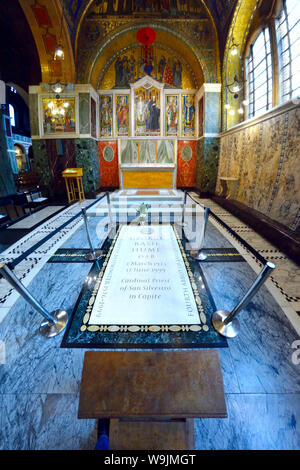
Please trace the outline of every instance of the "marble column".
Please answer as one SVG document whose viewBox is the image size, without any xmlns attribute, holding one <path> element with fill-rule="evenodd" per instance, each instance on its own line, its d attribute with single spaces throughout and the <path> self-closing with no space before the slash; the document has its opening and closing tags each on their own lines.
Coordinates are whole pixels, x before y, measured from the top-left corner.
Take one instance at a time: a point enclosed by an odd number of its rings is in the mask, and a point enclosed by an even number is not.
<svg viewBox="0 0 300 470">
<path fill-rule="evenodd" d="M 218 169 L 220 141 L 219 136 L 221 121 L 221 84 L 213 83 L 205 83 L 196 95 L 196 99 L 198 103 L 199 115 L 199 133 L 197 147 L 196 187 L 203 193 L 210 194 L 214 193 L 216 185 Z"/>
</svg>

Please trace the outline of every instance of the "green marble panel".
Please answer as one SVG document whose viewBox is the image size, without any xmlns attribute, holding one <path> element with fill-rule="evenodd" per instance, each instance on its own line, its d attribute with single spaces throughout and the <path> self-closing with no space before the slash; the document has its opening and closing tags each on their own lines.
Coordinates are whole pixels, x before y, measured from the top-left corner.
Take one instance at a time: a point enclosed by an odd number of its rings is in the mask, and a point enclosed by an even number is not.
<svg viewBox="0 0 300 470">
<path fill-rule="evenodd" d="M 100 170 L 97 141 L 88 138 L 86 139 L 75 139 L 76 164 L 78 168 L 83 168 L 83 185 L 85 194 L 87 194 L 96 191 L 100 186 Z"/>
<path fill-rule="evenodd" d="M 41 185 L 46 186 L 50 188 L 51 184 L 51 177 L 46 146 L 45 140 L 33 140 L 32 143 L 34 160 L 33 161 L 33 168 L 35 172 L 39 175 Z"/>
<path fill-rule="evenodd" d="M 7 150 L 7 145 L 5 135 L 4 126 L 3 128 L 4 123 L 1 108 L 0 111 L 0 197 L 16 193 L 16 189 L 14 181 L 11 167 L 9 157 Z"/>
<path fill-rule="evenodd" d="M 198 141 L 197 152 L 197 165 L 196 182 L 196 186 L 201 192 L 208 193 L 214 193 L 216 186 L 218 172 L 219 156 L 220 139 L 216 137 L 206 137 Z"/>
</svg>

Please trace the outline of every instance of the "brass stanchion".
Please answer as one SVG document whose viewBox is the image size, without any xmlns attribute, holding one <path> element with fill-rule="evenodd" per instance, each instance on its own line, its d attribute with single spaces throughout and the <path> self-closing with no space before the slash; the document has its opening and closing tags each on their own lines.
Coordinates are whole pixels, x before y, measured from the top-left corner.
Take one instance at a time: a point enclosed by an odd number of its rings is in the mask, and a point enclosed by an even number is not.
<svg viewBox="0 0 300 470">
<path fill-rule="evenodd" d="M 85 256 L 85 260 L 86 259 L 89 261 L 94 261 L 98 259 L 102 254 L 102 250 L 95 250 L 92 244 L 90 234 L 88 225 L 86 209 L 85 208 L 81 208 L 86 229 L 87 237 L 91 252 Z"/>
<path fill-rule="evenodd" d="M 61 309 L 58 309 L 50 313 L 35 299 L 9 268 L 6 264 L 2 263 L 0 266 L 0 272 L 3 277 L 10 283 L 12 287 L 16 289 L 23 298 L 45 318 L 45 321 L 42 322 L 39 329 L 40 334 L 46 338 L 53 337 L 57 335 L 64 330 L 68 320 L 68 316 L 67 312 Z"/>
<path fill-rule="evenodd" d="M 202 250 L 204 245 L 206 229 L 207 227 L 207 223 L 209 215 L 210 209 L 206 207 L 205 206 L 204 215 L 204 219 L 202 227 L 201 237 L 200 242 L 200 246 L 199 250 L 195 253 L 191 253 L 191 256 L 197 260 L 202 261 L 206 259 L 208 257 L 207 256 Z"/>
<path fill-rule="evenodd" d="M 187 227 L 187 223 L 185 222 L 184 221 L 184 216 L 185 208 L 187 197 L 187 190 L 184 190 L 184 194 L 182 206 L 182 213 L 181 222 L 177 222 L 177 226 L 178 225 L 182 227 Z"/>
<path fill-rule="evenodd" d="M 251 287 L 234 309 L 230 312 L 225 310 L 216 310 L 212 316 L 212 323 L 215 330 L 223 336 L 230 338 L 236 337 L 239 332 L 239 323 L 236 317 L 239 312 L 246 307 L 246 306 L 262 285 L 266 280 L 270 274 L 276 267 L 276 265 L 268 261 Z"/>
<path fill-rule="evenodd" d="M 110 229 L 116 226 L 116 224 L 114 224 L 112 220 L 111 203 L 109 192 L 107 192 L 106 194 L 107 198 L 108 208 L 110 223 L 109 221 L 108 228 Z"/>
</svg>

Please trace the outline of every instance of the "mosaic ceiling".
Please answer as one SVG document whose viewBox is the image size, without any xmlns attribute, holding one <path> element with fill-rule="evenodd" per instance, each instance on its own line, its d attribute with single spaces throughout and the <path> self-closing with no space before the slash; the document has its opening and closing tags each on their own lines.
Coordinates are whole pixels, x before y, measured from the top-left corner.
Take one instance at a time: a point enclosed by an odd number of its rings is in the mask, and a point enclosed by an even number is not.
<svg viewBox="0 0 300 470">
<path fill-rule="evenodd" d="M 121 0 L 62 0 L 64 7 L 65 15 L 74 47 L 78 30 L 83 21 L 86 14 L 92 12 L 97 15 L 107 16 L 110 15 L 124 15 L 133 17 L 144 16 L 149 17 L 198 18 L 205 14 L 204 9 L 204 4 L 208 9 L 213 18 L 220 37 L 220 42 L 223 44 L 222 38 L 227 31 L 237 2 L 237 0 L 156 0 Z"/>
</svg>

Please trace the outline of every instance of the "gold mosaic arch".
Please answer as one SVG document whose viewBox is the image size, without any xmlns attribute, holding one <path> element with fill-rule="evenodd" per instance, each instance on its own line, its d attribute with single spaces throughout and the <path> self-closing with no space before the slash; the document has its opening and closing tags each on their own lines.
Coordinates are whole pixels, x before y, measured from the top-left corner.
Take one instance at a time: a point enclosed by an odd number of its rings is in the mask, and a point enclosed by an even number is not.
<svg viewBox="0 0 300 470">
<path fill-rule="evenodd" d="M 220 82 L 221 80 L 221 72 L 220 53 L 218 35 L 218 33 L 214 18 L 206 4 L 204 0 L 200 0 L 200 1 L 206 12 L 210 21 L 214 34 L 216 42 L 216 51 L 217 73 L 217 81 Z M 78 49 L 79 35 L 85 18 L 90 8 L 95 0 L 88 0 L 84 10 L 78 23 L 75 36 L 75 40 L 74 51 L 75 60 L 77 63 Z"/>
<path fill-rule="evenodd" d="M 261 0 L 238 0 L 231 23 L 227 38 L 224 55 L 222 75 L 222 82 L 225 88 L 227 83 L 232 83 L 236 71 L 241 75 L 241 69 L 239 56 L 243 57 L 247 39 L 252 22 L 257 8 L 261 2 Z M 223 131 L 239 123 L 240 119 L 239 114 L 236 112 L 241 105 L 242 95 L 240 99 L 234 99 L 230 92 L 226 93 L 226 88 L 223 97 Z M 229 50 L 233 42 L 238 45 L 238 52 L 240 53 L 235 56 L 230 56 L 230 52 Z M 230 116 L 224 106 L 227 102 L 235 111 L 235 115 Z"/>
<path fill-rule="evenodd" d="M 84 81 L 91 84 L 95 89 L 98 87 L 98 80 L 108 62 L 110 62 L 112 57 L 115 57 L 127 48 L 134 47 L 136 44 L 136 33 L 140 26 L 141 25 L 135 25 L 133 29 L 131 26 L 131 31 L 123 31 L 118 34 L 109 41 L 106 42 L 105 46 L 99 49 L 93 63 L 87 69 L 88 75 L 86 75 Z M 172 50 L 178 53 L 178 56 L 184 57 L 185 61 L 192 72 L 194 79 L 198 86 L 200 88 L 204 80 L 204 75 L 201 64 L 193 51 L 182 41 L 169 33 L 155 29 L 156 31 L 156 39 L 155 43 L 162 45 L 168 44 L 172 44 Z"/>
<path fill-rule="evenodd" d="M 49 82 L 57 80 L 74 83 L 76 78 L 74 56 L 67 24 L 64 17 L 61 29 L 62 13 L 62 5 L 60 0 L 51 0 L 50 2 L 46 0 L 18 0 L 21 6 L 31 29 L 37 48 L 41 68 L 42 82 Z M 54 50 L 60 39 L 64 50 L 65 56 L 60 68 L 53 62 Z"/>
<path fill-rule="evenodd" d="M 91 84 L 96 90 L 99 85 L 99 78 L 102 74 L 104 69 L 107 67 L 107 63 L 111 62 L 111 57 L 117 57 L 123 51 L 132 47 L 137 47 L 136 36 L 136 31 L 140 28 L 137 26 L 134 30 L 116 37 L 102 49 L 100 49 L 89 71 L 89 75 L 86 77 L 85 81 Z M 168 33 L 156 30 L 156 39 L 155 44 L 162 47 L 166 44 L 172 44 L 172 50 L 178 54 L 178 57 L 184 57 L 184 60 L 193 77 L 193 81 L 200 88 L 203 82 L 203 75 L 202 68 L 192 50 L 186 46 L 183 42 L 173 36 L 171 39 Z M 192 88 L 190 80 L 187 88 Z M 110 83 L 112 82 L 112 78 L 107 77 Z M 183 81 L 182 88 L 185 88 L 185 84 Z M 108 85 L 103 88 L 109 88 L 112 86 Z"/>
<path fill-rule="evenodd" d="M 114 64 L 116 59 L 123 57 L 126 55 L 134 55 L 136 59 L 136 54 L 138 54 L 142 44 L 135 43 L 119 51 L 114 55 L 110 59 L 104 66 L 98 79 L 97 85 L 96 89 L 112 89 L 115 85 L 115 77 Z M 164 55 L 168 62 L 168 58 L 176 56 L 180 61 L 183 67 L 182 70 L 182 83 L 181 88 L 186 89 L 195 89 L 199 88 L 199 84 L 194 74 L 194 72 L 183 56 L 179 54 L 178 50 L 174 51 L 171 47 L 155 42 L 154 51 L 155 49 L 155 54 L 159 53 Z M 200 84 L 202 84 L 202 80 Z"/>
</svg>

